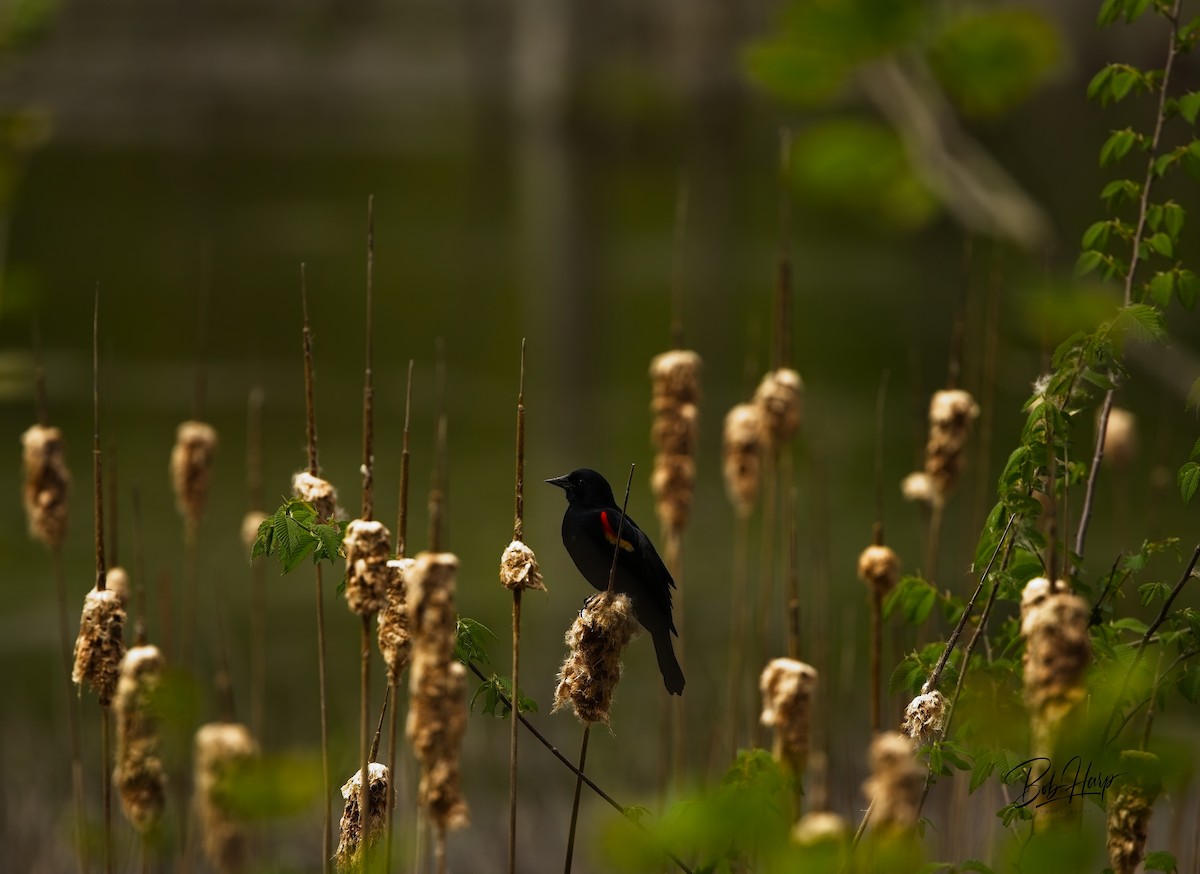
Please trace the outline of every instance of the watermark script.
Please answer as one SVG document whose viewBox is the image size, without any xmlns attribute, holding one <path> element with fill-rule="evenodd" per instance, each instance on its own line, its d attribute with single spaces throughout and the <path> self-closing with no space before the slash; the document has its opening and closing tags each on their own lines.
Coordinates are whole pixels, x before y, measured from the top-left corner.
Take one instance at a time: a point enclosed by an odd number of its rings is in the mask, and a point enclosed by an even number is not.
<svg viewBox="0 0 1200 874">
<path fill-rule="evenodd" d="M 1062 802 L 1070 803 L 1076 798 L 1098 796 L 1102 803 L 1106 792 L 1121 774 L 1093 773 L 1092 762 L 1084 763 L 1080 756 L 1074 756 L 1057 770 L 1050 758 L 1043 757 L 1031 758 L 1013 767 L 1004 777 L 1004 782 L 1009 783 L 1011 778 L 1019 772 L 1026 771 L 1021 795 L 1012 802 L 1012 807 L 1021 808 L 1031 805 L 1036 808 L 1049 803 Z"/>
</svg>

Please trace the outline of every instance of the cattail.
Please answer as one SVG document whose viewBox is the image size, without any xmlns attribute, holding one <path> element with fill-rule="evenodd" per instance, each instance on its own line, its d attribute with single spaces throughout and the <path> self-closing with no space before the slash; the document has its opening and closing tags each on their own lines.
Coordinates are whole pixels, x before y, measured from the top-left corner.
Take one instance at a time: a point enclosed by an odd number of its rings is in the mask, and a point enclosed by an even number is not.
<svg viewBox="0 0 1200 874">
<path fill-rule="evenodd" d="M 506 548 L 502 555 L 499 576 L 500 581 L 504 587 L 510 590 L 536 589 L 542 591 L 546 590 L 536 557 L 532 550 L 519 540 L 514 540 Z"/>
<path fill-rule="evenodd" d="M 934 498 L 934 490 L 932 481 L 929 475 L 923 471 L 918 471 L 908 474 L 901 482 L 901 492 L 905 500 L 923 503 L 931 503 Z"/>
<path fill-rule="evenodd" d="M 260 526 L 267 519 L 267 515 L 261 511 L 254 510 L 246 513 L 243 519 L 241 530 L 241 538 L 244 545 L 247 549 L 251 548 L 257 539 Z"/>
<path fill-rule="evenodd" d="M 110 589 L 99 590 L 94 588 L 86 596 L 82 613 L 79 633 L 75 644 L 72 680 L 77 685 L 86 684 L 97 694 L 101 707 L 108 708 L 116 690 L 121 660 L 125 653 L 124 634 L 125 613 L 118 594 Z"/>
<path fill-rule="evenodd" d="M 452 658 L 456 633 L 457 615 L 455 607 L 455 595 L 458 560 L 454 554 L 422 552 L 417 556 L 411 569 L 406 575 L 412 631 L 416 639 L 416 646 L 427 651 L 433 650 L 448 663 Z"/>
<path fill-rule="evenodd" d="M 408 602 L 406 577 L 415 562 L 410 558 L 390 560 L 387 565 L 389 574 L 385 595 L 385 604 L 378 617 L 378 644 L 387 669 L 389 685 L 396 686 L 411 660 L 413 642 L 410 627 L 410 614 Z"/>
<path fill-rule="evenodd" d="M 1115 793 L 1109 800 L 1107 816 L 1107 847 L 1110 864 L 1114 874 L 1134 874 L 1143 859 L 1153 805 L 1162 788 L 1159 759 L 1152 754 L 1135 750 L 1127 750 L 1120 753 L 1120 775 L 1116 783 Z"/>
<path fill-rule="evenodd" d="M 222 874 L 244 870 L 247 862 L 248 840 L 242 816 L 235 803 L 234 793 L 237 784 L 251 766 L 258 753 L 258 746 L 247 727 L 237 723 L 208 723 L 197 730 L 194 743 L 194 759 L 195 807 L 199 820 L 205 854 L 212 867 Z"/>
<path fill-rule="evenodd" d="M 947 699 L 937 690 L 922 693 L 912 700 L 906 709 L 902 727 L 905 734 L 915 743 L 927 743 L 939 737 L 944 730 L 949 712 Z"/>
<path fill-rule="evenodd" d="M 757 404 L 741 403 L 731 408 L 725 418 L 723 437 L 723 468 L 727 493 L 739 516 L 749 516 L 757 499 L 760 485 L 764 429 L 762 409 Z"/>
<path fill-rule="evenodd" d="M 1087 694 L 1083 684 L 1084 674 L 1091 660 L 1091 647 L 1088 630 L 1091 609 L 1084 599 L 1069 592 L 1060 580 L 1060 591 L 1055 592 L 1045 578 L 1036 578 L 1027 585 L 1022 597 L 1021 633 L 1026 643 L 1024 658 L 1025 701 L 1030 713 L 1034 755 L 1049 756 L 1053 751 L 1062 722 Z"/>
<path fill-rule="evenodd" d="M 791 838 L 793 843 L 802 847 L 809 848 L 828 845 L 832 845 L 840 849 L 846 843 L 848 836 L 848 826 L 844 819 L 836 813 L 825 811 L 810 811 L 799 820 L 792 829 Z"/>
<path fill-rule="evenodd" d="M 818 676 L 816 669 L 806 663 L 786 658 L 778 658 L 771 661 L 761 673 L 760 688 L 763 699 L 763 708 L 760 719 L 762 724 L 775 730 L 773 757 L 796 775 L 801 775 L 806 767 L 810 744 L 811 710 L 812 695 L 816 687 Z"/>
<path fill-rule="evenodd" d="M 217 444 L 217 434 L 214 428 L 206 423 L 195 421 L 184 421 L 178 426 L 175 444 L 170 458 L 170 472 L 178 510 L 193 524 L 198 523 L 204 511 L 211 479 L 213 461 Z"/>
<path fill-rule="evenodd" d="M 754 402 L 761 409 L 767 446 L 777 447 L 789 440 L 798 432 L 802 419 L 803 381 L 797 372 L 789 368 L 780 368 L 766 373 L 755 391 Z"/>
<path fill-rule="evenodd" d="M 1136 416 L 1128 410 L 1115 406 L 1110 409 L 1105 432 L 1104 453 L 1104 461 L 1115 468 L 1125 468 L 1132 461 L 1137 449 L 1137 423 Z"/>
<path fill-rule="evenodd" d="M 52 549 L 58 549 L 64 542 L 67 530 L 70 475 L 65 463 L 65 444 L 61 430 L 55 427 L 35 425 L 25 431 L 22 436 L 25 479 L 23 496 L 30 534 Z"/>
<path fill-rule="evenodd" d="M 654 414 L 651 436 L 656 452 L 651 480 L 659 520 L 667 530 L 679 532 L 686 526 L 694 493 L 695 473 L 695 459 L 698 437 L 701 359 L 697 353 L 686 350 L 672 350 L 653 357 L 649 370 L 652 381 L 652 397 L 651 408 Z"/>
<path fill-rule="evenodd" d="M 161 818 L 165 803 L 166 773 L 160 754 L 159 715 L 155 698 L 161 681 L 163 658 L 159 648 L 150 644 L 129 649 L 121 661 L 119 679 L 114 700 L 117 735 L 117 762 L 114 778 L 125 817 L 139 833 L 145 834 L 153 830 Z"/>
<path fill-rule="evenodd" d="M 123 607 L 128 605 L 131 589 L 128 573 L 120 565 L 107 569 L 105 578 L 106 582 L 106 588 L 116 593 Z"/>
<path fill-rule="evenodd" d="M 621 674 L 620 655 L 639 626 L 630 599 L 622 593 L 604 592 L 587 602 L 565 637 L 570 651 L 560 670 L 554 700 L 555 711 L 569 703 L 580 721 L 586 725 L 609 722 L 612 698 Z"/>
<path fill-rule="evenodd" d="M 294 494 L 299 498 L 313 506 L 321 520 L 328 521 L 336 518 L 341 515 L 337 502 L 338 498 L 336 489 L 330 482 L 305 471 L 294 474 L 292 483 Z"/>
<path fill-rule="evenodd" d="M 870 545 L 861 553 L 858 563 L 858 576 L 871 587 L 872 591 L 882 596 L 890 592 L 898 582 L 899 560 L 895 552 L 887 546 Z"/>
<path fill-rule="evenodd" d="M 863 791 L 871 806 L 870 826 L 877 832 L 897 832 L 912 830 L 918 822 L 920 802 L 925 782 L 925 770 L 915 757 L 911 741 L 901 733 L 889 731 L 877 734 L 872 741 L 869 754 L 872 774 L 863 784 Z"/>
<path fill-rule="evenodd" d="M 980 412 L 978 405 L 968 391 L 956 390 L 939 390 L 932 397 L 929 409 L 929 432 L 926 446 L 925 471 L 930 479 L 935 499 L 942 500 L 952 491 L 960 476 L 965 460 L 965 445 L 970 435 L 972 424 Z"/>
<path fill-rule="evenodd" d="M 347 524 L 344 541 L 347 568 L 345 595 L 350 611 L 362 616 L 369 616 L 379 612 L 385 605 L 389 576 L 388 562 L 391 554 L 390 533 L 384 524 L 375 520 L 355 519 Z"/>
<path fill-rule="evenodd" d="M 360 807 L 362 780 L 361 769 L 340 789 L 345 802 L 344 811 L 340 821 L 340 837 L 335 859 L 337 868 L 341 870 L 354 870 L 360 866 L 364 850 L 368 854 L 384 831 L 387 809 L 395 804 L 395 795 L 391 782 L 389 769 L 383 764 L 372 762 L 368 766 L 369 779 L 368 796 L 369 809 L 364 830 Z"/>
</svg>

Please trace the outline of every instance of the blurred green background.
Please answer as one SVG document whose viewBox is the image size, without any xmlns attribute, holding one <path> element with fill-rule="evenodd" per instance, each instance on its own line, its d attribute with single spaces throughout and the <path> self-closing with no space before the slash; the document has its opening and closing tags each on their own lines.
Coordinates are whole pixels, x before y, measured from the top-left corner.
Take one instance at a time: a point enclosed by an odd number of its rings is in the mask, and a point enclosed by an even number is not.
<svg viewBox="0 0 1200 874">
<path fill-rule="evenodd" d="M 193 415 L 197 368 L 204 376 L 203 416 L 221 433 L 216 477 L 201 537 L 199 625 L 203 664 L 217 664 L 218 612 L 228 629 L 238 715 L 248 719 L 250 567 L 238 533 L 245 508 L 247 394 L 265 390 L 265 490 L 272 507 L 305 461 L 298 272 L 305 263 L 316 350 L 321 465 L 353 512 L 359 496 L 367 195 L 375 195 L 377 515 L 395 519 L 406 362 L 415 361 L 410 552 L 424 547 L 435 416 L 435 349 L 443 343 L 449 440 L 448 546 L 460 555 L 459 610 L 496 630 L 495 670 L 507 674 L 508 597 L 496 581 L 498 559 L 511 534 L 515 402 L 521 341 L 527 341 L 527 542 L 538 552 L 550 593 L 526 598 L 522 687 L 542 705 L 536 721 L 564 751 L 578 744 L 575 720 L 548 712 L 563 634 L 588 592 L 558 540 L 563 497 L 540 480 L 588 465 L 618 482 L 637 464 L 629 512 L 651 531 L 648 360 L 670 346 L 671 289 L 682 288 L 685 343 L 706 362 L 695 514 L 685 540 L 684 609 L 690 787 L 723 770 L 733 518 L 720 477 L 720 424 L 727 408 L 748 396 L 767 363 L 780 209 L 780 127 L 790 130 L 788 239 L 794 270 L 793 363 L 807 381 L 806 423 L 797 447 L 800 576 L 806 644 L 826 633 L 821 702 L 832 809 L 857 818 L 867 735 L 865 591 L 853 572 L 874 517 L 874 407 L 881 371 L 891 371 L 883 433 L 885 523 L 907 572 L 920 570 L 925 522 L 899 495 L 898 481 L 921 462 L 928 394 L 945 384 L 955 313 L 964 319 L 962 382 L 988 409 L 944 531 L 940 582 L 962 588 L 998 467 L 1021 428 L 1020 404 L 1061 336 L 1110 313 L 1112 290 L 1069 285 L 1079 233 L 1102 214 L 1096 153 L 1108 129 L 1148 117 L 1145 102 L 1103 110 L 1082 99 L 1088 78 L 1108 59 L 1157 64 L 1162 40 L 1152 24 L 1099 32 L 1087 3 L 992 8 L 881 2 L 769 3 L 344 2 L 22 2 L 7 6 L 0 101 L 6 120 L 0 178 L 4 255 L 0 309 L 0 424 L 11 451 L 0 514 L 0 553 L 7 568 L 0 652 L 12 689 L 2 704 L 3 838 L 9 871 L 61 871 L 70 868 L 67 746 L 51 562 L 25 534 L 17 438 L 34 419 L 31 324 L 39 323 L 51 421 L 65 429 L 75 483 L 66 560 L 71 625 L 91 580 L 91 296 L 100 284 L 105 437 L 119 463 L 121 563 L 133 563 L 131 490 L 140 490 L 152 640 L 164 577 L 179 589 L 184 547 L 166 471 L 176 423 Z M 1129 469 L 1103 479 L 1089 565 L 1096 574 L 1143 538 L 1188 533 L 1172 480 L 1197 430 L 1183 400 L 1198 371 L 1194 326 L 1178 311 L 1170 350 L 1133 350 L 1135 387 L 1118 401 L 1140 415 L 1142 452 Z M 312 573 L 268 570 L 270 703 L 261 740 L 270 755 L 290 755 L 300 801 L 270 823 L 259 847 L 271 870 L 314 870 L 320 847 L 318 804 L 307 795 L 317 737 Z M 629 651 L 612 730 L 595 736 L 588 765 L 620 801 L 657 804 L 661 689 L 647 640 Z M 507 722 L 472 716 L 463 772 L 474 825 L 451 840 L 452 870 L 499 870 L 506 826 Z M 574 781 L 531 741 L 522 740 L 521 871 L 557 870 Z M 357 769 L 357 624 L 327 583 L 334 778 L 338 785 Z M 613 812 L 585 797 L 580 870 L 606 870 L 594 837 Z M 89 804 L 99 805 L 95 703 L 84 695 Z M 911 138 L 914 119 L 927 109 L 948 125 L 948 152 Z M 890 58 L 916 71 L 913 104 L 878 69 Z M 971 200 L 964 179 L 984 179 L 996 197 Z M 936 836 L 932 846 L 969 849 L 973 838 Z M 889 644 L 894 665 L 913 633 L 900 630 Z M 681 245 L 675 220 L 681 186 L 688 202 Z M 772 618 L 770 649 L 783 647 L 782 612 Z M 133 834 L 121 826 L 120 858 L 132 859 Z M 1173 814 L 1196 819 L 1194 796 Z M 218 715 L 207 692 L 199 718 Z"/>
</svg>

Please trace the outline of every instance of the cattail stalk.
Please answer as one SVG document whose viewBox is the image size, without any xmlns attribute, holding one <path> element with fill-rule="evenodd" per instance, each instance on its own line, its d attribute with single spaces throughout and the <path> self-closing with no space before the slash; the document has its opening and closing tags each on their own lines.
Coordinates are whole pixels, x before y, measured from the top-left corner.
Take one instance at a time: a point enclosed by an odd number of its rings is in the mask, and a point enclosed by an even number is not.
<svg viewBox="0 0 1200 874">
<path fill-rule="evenodd" d="M 926 558 L 926 573 L 934 580 L 945 502 L 960 478 L 965 462 L 965 447 L 970 436 L 973 422 L 979 415 L 979 406 L 968 392 L 960 389 L 945 389 L 935 392 L 931 399 L 929 409 L 929 430 L 926 446 L 924 470 L 932 491 L 932 512 Z"/>
<path fill-rule="evenodd" d="M 771 661 L 762 672 L 760 682 L 763 704 L 760 720 L 762 725 L 774 729 L 773 757 L 794 779 L 795 800 L 798 808 L 800 796 L 800 782 L 806 767 L 810 750 L 812 698 L 818 679 L 816 668 L 792 658 L 778 658 Z"/>
<path fill-rule="evenodd" d="M 366 816 L 362 814 L 363 782 L 361 769 L 340 789 L 345 803 L 340 823 L 340 837 L 336 857 L 336 868 L 341 871 L 348 871 L 366 867 L 370 852 L 386 828 L 386 810 L 394 804 L 395 794 L 389 770 L 385 765 L 372 761 L 369 765 L 366 792 L 368 803 Z"/>
<path fill-rule="evenodd" d="M 898 583 L 899 559 L 894 551 L 881 543 L 875 543 L 862 552 L 858 561 L 858 575 L 870 588 L 871 621 L 871 726 L 873 731 L 881 730 L 881 699 L 882 689 L 881 670 L 882 648 L 882 607 L 885 597 Z M 876 539 L 882 540 L 882 527 L 878 525 Z"/>
</svg>

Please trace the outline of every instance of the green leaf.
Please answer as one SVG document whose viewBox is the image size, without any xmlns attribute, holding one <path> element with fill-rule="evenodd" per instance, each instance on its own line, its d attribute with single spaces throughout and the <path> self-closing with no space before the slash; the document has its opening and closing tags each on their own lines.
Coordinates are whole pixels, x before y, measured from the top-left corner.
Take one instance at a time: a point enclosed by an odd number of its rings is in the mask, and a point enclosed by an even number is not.
<svg viewBox="0 0 1200 874">
<path fill-rule="evenodd" d="M 1132 304 L 1120 308 L 1112 323 L 1113 334 L 1122 339 L 1132 337 L 1137 339 L 1161 341 L 1166 338 L 1166 331 L 1161 312 L 1152 306 L 1145 304 Z"/>
<path fill-rule="evenodd" d="M 1126 96 L 1139 81 L 1139 76 L 1137 72 L 1127 67 L 1123 67 L 1113 73 L 1110 88 L 1110 93 L 1114 102 L 1118 102 Z"/>
<path fill-rule="evenodd" d="M 1172 853 L 1165 851 L 1155 851 L 1146 853 L 1143 862 L 1144 868 L 1148 871 L 1155 871 L 1166 872 L 1166 874 L 1174 874 L 1178 869 L 1178 864 L 1176 858 Z"/>
<path fill-rule="evenodd" d="M 1200 665 L 1193 664 L 1185 666 L 1176 681 L 1176 688 L 1184 699 L 1193 705 L 1200 704 Z"/>
<path fill-rule="evenodd" d="M 1186 409 L 1192 409 L 1200 411 L 1200 378 L 1197 378 L 1192 384 L 1189 390 L 1185 406 Z M 1195 454 L 1191 457 L 1196 458 Z M 1192 452 L 1195 453 L 1195 449 Z"/>
<path fill-rule="evenodd" d="M 1133 180 L 1117 179 L 1106 184 L 1101 193 L 1101 198 L 1111 207 L 1124 203 L 1133 203 L 1141 193 L 1141 185 Z"/>
<path fill-rule="evenodd" d="M 1178 270 L 1175 285 L 1176 293 L 1182 305 L 1189 309 L 1193 309 L 1200 294 L 1200 277 L 1190 269 L 1182 268 Z"/>
<path fill-rule="evenodd" d="M 1173 257 L 1174 249 L 1171 239 L 1165 232 L 1159 232 L 1152 235 L 1146 242 L 1150 249 L 1159 254 L 1169 258 Z"/>
<path fill-rule="evenodd" d="M 1200 464 L 1194 461 L 1189 461 L 1180 468 L 1177 477 L 1178 486 L 1184 503 L 1190 503 L 1200 485 Z"/>
<path fill-rule="evenodd" d="M 484 638 L 489 637 L 496 641 L 496 635 L 485 626 L 475 620 L 459 616 L 456 623 L 455 658 L 464 664 L 475 662 L 486 665 L 490 663 L 490 658 L 487 653 Z"/>
<path fill-rule="evenodd" d="M 1158 307 L 1163 308 L 1168 306 L 1174 292 L 1176 274 L 1172 271 L 1158 271 L 1150 281 L 1149 286 L 1150 295 Z"/>
<path fill-rule="evenodd" d="M 1186 213 L 1183 207 L 1179 204 L 1173 201 L 1166 203 L 1163 207 L 1165 228 L 1172 241 L 1177 241 L 1182 231 L 1186 217 Z"/>
<path fill-rule="evenodd" d="M 1115 64 L 1109 64 L 1100 69 L 1093 77 L 1086 90 L 1087 99 L 1099 99 L 1102 105 L 1106 105 L 1111 93 L 1111 79 L 1117 68 Z"/>
<path fill-rule="evenodd" d="M 1080 278 L 1094 271 L 1103 262 L 1104 256 L 1102 252 L 1095 250 L 1083 251 L 1076 262 L 1074 274 L 1076 278 Z"/>
<path fill-rule="evenodd" d="M 1139 137 L 1130 127 L 1113 132 L 1101 147 L 1099 160 L 1100 166 L 1106 166 L 1119 161 L 1126 156 Z"/>
<path fill-rule="evenodd" d="M 1170 590 L 1170 587 L 1163 583 L 1159 582 L 1154 582 L 1141 585 L 1138 589 L 1140 601 L 1143 607 L 1148 606 L 1154 599 L 1164 599 Z"/>
<path fill-rule="evenodd" d="M 1104 0 L 1099 11 L 1097 22 L 1102 27 L 1113 23 L 1123 14 L 1127 0 Z"/>
<path fill-rule="evenodd" d="M 1083 250 L 1103 249 L 1107 244 L 1111 224 L 1108 220 L 1102 220 L 1094 223 L 1084 232 L 1081 243 Z"/>
<path fill-rule="evenodd" d="M 977 874 L 995 874 L 993 869 L 980 860 L 969 859 L 959 863 L 958 868 L 959 872 L 977 872 Z"/>
<path fill-rule="evenodd" d="M 337 522 L 313 525 L 312 532 L 319 546 L 314 551 L 314 561 L 326 559 L 332 562 L 340 558 L 346 558 L 343 546 L 344 531 Z"/>
</svg>

